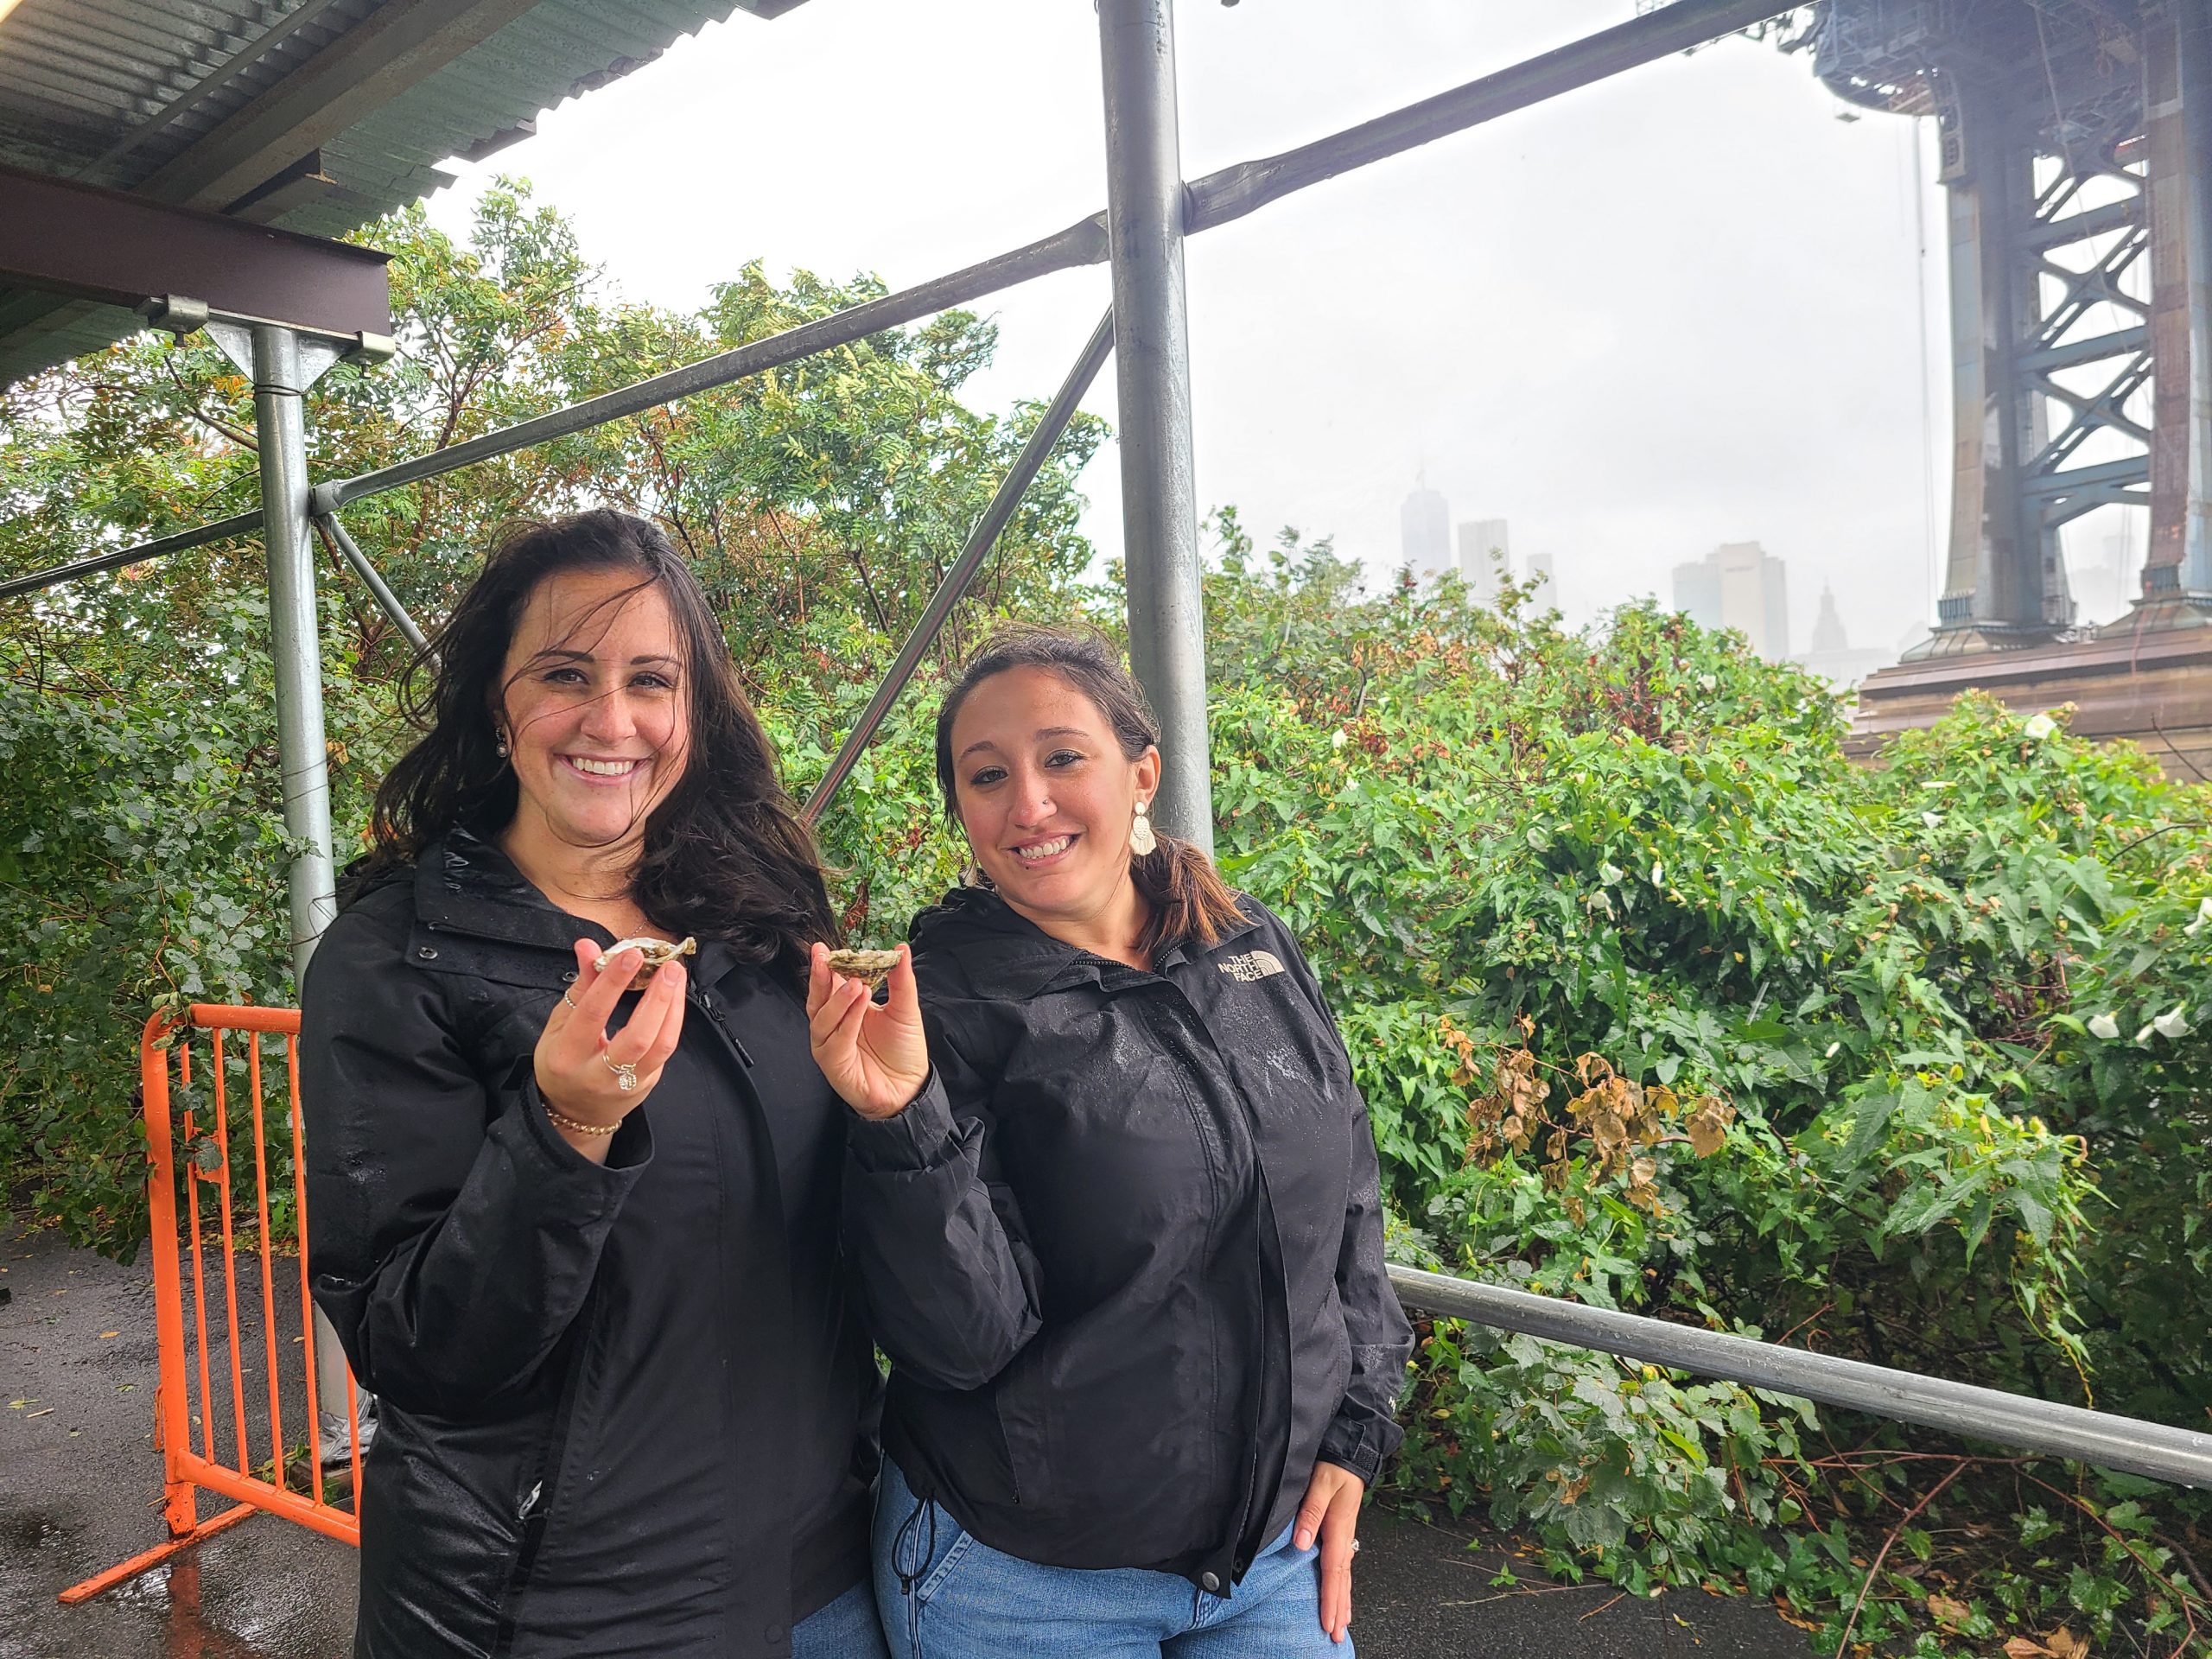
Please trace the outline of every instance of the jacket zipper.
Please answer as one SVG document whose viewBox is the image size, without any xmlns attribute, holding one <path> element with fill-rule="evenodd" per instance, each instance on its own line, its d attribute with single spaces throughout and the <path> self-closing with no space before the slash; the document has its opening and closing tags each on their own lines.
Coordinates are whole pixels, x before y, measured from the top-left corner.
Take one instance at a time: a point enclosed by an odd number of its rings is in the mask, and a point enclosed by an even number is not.
<svg viewBox="0 0 2212 1659">
<path fill-rule="evenodd" d="M 510 1655 L 516 1637 L 521 1601 L 527 1592 L 549 1522 L 553 1498 L 556 1494 L 581 1380 L 588 1358 L 597 1317 L 598 1294 L 595 1283 L 579 1316 L 575 1354 L 566 1371 L 538 1457 L 537 1471 L 517 1516 L 522 1529 L 515 1556 L 498 1605 L 498 1621 L 490 1650 L 493 1656 Z"/>
<path fill-rule="evenodd" d="M 1269 1227 L 1272 1211 L 1258 1127 L 1250 1103 L 1224 1061 L 1202 1015 L 1179 984 L 1161 976 L 1185 1016 L 1189 1039 L 1196 1051 L 1211 1053 L 1218 1084 L 1236 1104 L 1237 1121 L 1243 1128 L 1253 1169 L 1255 1262 L 1263 1297 L 1274 1292 L 1265 1268 L 1266 1253 L 1264 1230 Z M 1246 1488 L 1230 1548 L 1232 1572 L 1239 1580 L 1255 1559 L 1254 1550 L 1266 1541 L 1249 1537 L 1260 1497 L 1261 1464 L 1266 1449 L 1257 1444 L 1257 1416 L 1250 1426 L 1255 1433 L 1249 1466 L 1244 1471 Z M 1267 1351 L 1269 1319 L 1264 1306 L 1259 1311 L 1253 1404 L 1256 1414 L 1262 1395 L 1257 1376 L 1274 1357 Z M 1287 1274 L 1287 1265 L 1278 1262 L 1278 1278 Z M 1282 1334 L 1287 1345 L 1287 1326 Z"/>
<path fill-rule="evenodd" d="M 705 1013 L 747 1070 L 755 1069 L 754 1058 L 729 1027 L 721 1009 L 709 992 L 696 991 L 690 994 L 692 998 Z"/>
</svg>

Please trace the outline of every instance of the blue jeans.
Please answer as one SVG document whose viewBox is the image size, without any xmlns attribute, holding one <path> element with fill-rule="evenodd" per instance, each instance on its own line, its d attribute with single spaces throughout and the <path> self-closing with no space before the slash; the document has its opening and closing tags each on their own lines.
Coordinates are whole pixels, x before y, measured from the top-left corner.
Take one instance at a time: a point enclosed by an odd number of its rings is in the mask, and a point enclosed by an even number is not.
<svg viewBox="0 0 2212 1659">
<path fill-rule="evenodd" d="M 1210 1595 L 1179 1575 L 1139 1568 L 1084 1570 L 1037 1565 L 994 1549 L 967 1534 L 941 1505 L 917 1501 L 896 1465 L 886 1459 L 879 1487 L 873 1543 L 876 1595 L 884 1630 L 895 1659 L 1296 1659 L 1299 1655 L 1352 1659 L 1352 1643 L 1334 1643 L 1320 1624 L 1317 1549 L 1296 1550 L 1289 1528 L 1257 1559 L 1230 1599 Z"/>
<path fill-rule="evenodd" d="M 888 1659 L 874 1597 L 868 1584 L 857 1585 L 798 1623 L 791 1633 L 791 1659 Z"/>
</svg>

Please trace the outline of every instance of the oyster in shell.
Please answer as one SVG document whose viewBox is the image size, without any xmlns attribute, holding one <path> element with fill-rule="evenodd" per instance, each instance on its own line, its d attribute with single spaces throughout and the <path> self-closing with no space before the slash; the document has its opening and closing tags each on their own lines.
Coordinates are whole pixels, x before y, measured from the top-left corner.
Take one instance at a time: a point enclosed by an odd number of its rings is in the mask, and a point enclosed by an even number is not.
<svg viewBox="0 0 2212 1659">
<path fill-rule="evenodd" d="M 604 974 L 611 959 L 626 950 L 638 950 L 645 958 L 628 989 L 643 990 L 658 968 L 681 957 L 696 955 L 697 941 L 690 936 L 673 944 L 656 938 L 639 937 L 620 939 L 601 954 L 594 962 L 594 972 Z"/>
<path fill-rule="evenodd" d="M 843 976 L 863 980 L 873 987 L 883 983 L 898 961 L 896 950 L 841 950 L 830 951 L 828 956 L 828 965 L 832 971 Z"/>
</svg>

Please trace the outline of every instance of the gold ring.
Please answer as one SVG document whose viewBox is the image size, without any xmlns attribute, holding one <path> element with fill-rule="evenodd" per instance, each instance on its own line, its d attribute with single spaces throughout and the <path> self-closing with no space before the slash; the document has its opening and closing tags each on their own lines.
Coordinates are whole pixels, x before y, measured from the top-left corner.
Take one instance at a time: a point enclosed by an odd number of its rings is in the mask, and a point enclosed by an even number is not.
<svg viewBox="0 0 2212 1659">
<path fill-rule="evenodd" d="M 624 1092 L 633 1091 L 639 1085 L 635 1063 L 618 1063 L 601 1054 L 602 1062 L 616 1075 L 619 1089 Z"/>
<path fill-rule="evenodd" d="M 580 1005 L 576 1004 L 569 991 L 565 989 L 562 993 L 561 1001 L 574 1010 L 580 1011 Z"/>
</svg>

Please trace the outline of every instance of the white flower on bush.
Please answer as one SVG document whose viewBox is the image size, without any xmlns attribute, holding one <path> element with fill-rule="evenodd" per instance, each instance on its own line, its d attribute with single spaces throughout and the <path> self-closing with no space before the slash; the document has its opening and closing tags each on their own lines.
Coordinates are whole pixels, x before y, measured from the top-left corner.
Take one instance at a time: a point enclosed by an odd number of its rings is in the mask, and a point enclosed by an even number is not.
<svg viewBox="0 0 2212 1659">
<path fill-rule="evenodd" d="M 2057 723 L 2048 713 L 2038 713 L 2025 721 L 2024 731 L 2028 739 L 2040 742 L 2054 735 L 2059 728 Z"/>
<path fill-rule="evenodd" d="M 1717 690 L 1719 683 L 1717 677 L 1710 672 L 1700 674 L 1698 680 L 1699 686 L 1701 690 L 1709 694 Z"/>
<path fill-rule="evenodd" d="M 1333 750 L 1341 750 L 1348 742 L 1348 734 L 1343 728 L 1339 728 L 1333 733 L 1331 741 L 1331 746 Z"/>
<path fill-rule="evenodd" d="M 2120 1034 L 2120 1027 L 2113 1014 L 2107 1012 L 2093 1016 L 2087 1023 L 2087 1028 L 2091 1034 L 2100 1039 L 2108 1040 L 2116 1039 Z"/>
<path fill-rule="evenodd" d="M 1942 821 L 1941 815 L 1936 812 L 1924 810 L 1921 815 L 1923 824 L 1927 829 L 1932 830 L 1939 827 Z"/>
<path fill-rule="evenodd" d="M 1608 887 L 1618 884 L 1624 877 L 1624 872 L 1609 861 L 1603 861 L 1599 868 L 1598 873 L 1602 882 Z"/>
<path fill-rule="evenodd" d="M 1650 872 L 1650 879 L 1652 885 L 1656 887 L 1663 886 L 1663 864 L 1660 861 L 1655 861 Z"/>
<path fill-rule="evenodd" d="M 1824 1058 L 1832 1058 L 1839 1052 L 1841 1046 L 1840 1040 L 1832 1041 L 1826 1050 Z"/>
<path fill-rule="evenodd" d="M 2153 1033 L 2153 1024 L 2146 1023 L 2139 1029 L 2135 1034 L 2133 1040 L 2138 1045 L 2146 1044 Z"/>
<path fill-rule="evenodd" d="M 2201 900 L 2196 919 L 2182 930 L 2186 936 L 2193 937 L 2202 931 L 2209 924 L 2212 924 L 2212 897 L 2208 897 Z"/>
<path fill-rule="evenodd" d="M 2191 1028 L 2187 1019 L 2184 1007 L 2178 1005 L 2174 1008 L 2152 1020 L 2152 1027 L 2160 1034 L 2173 1041 L 2190 1035 Z"/>
</svg>

